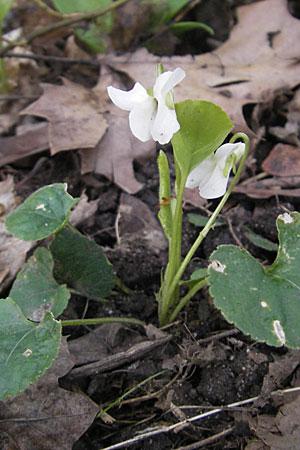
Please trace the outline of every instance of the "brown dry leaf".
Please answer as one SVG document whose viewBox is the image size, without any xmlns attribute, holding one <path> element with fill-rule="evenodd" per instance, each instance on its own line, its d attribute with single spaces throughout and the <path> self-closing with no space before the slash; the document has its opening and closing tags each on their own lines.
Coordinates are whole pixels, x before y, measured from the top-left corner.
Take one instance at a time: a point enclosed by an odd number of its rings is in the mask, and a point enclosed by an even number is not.
<svg viewBox="0 0 300 450">
<path fill-rule="evenodd" d="M 48 123 L 43 123 L 41 124 L 35 124 L 36 126 L 26 133 L 15 136 L 0 137 L 0 166 L 11 163 L 17 160 L 33 154 L 41 152 L 49 148 L 48 137 Z"/>
<path fill-rule="evenodd" d="M 82 86 L 63 78 L 63 85 L 53 85 L 44 83 L 40 84 L 44 92 L 42 96 L 35 102 L 23 110 L 20 114 L 29 114 L 45 118 L 49 120 L 49 139 L 51 154 L 53 155 L 60 151 L 81 148 L 94 148 L 105 132 L 107 127 L 107 123 L 104 116 L 105 104 L 100 96 L 92 89 L 90 90 Z"/>
<path fill-rule="evenodd" d="M 4 401 L 0 402 L 0 444 L 2 435 L 6 439 L 10 439 L 18 450 L 30 450 L 34 449 L 43 450 L 71 450 L 73 445 L 92 423 L 99 407 L 86 396 L 65 390 L 58 386 L 58 378 L 64 376 L 72 368 L 74 364 L 69 352 L 65 338 L 63 338 L 59 353 L 53 364 L 42 377 L 19 395 L 11 397 Z"/>
<path fill-rule="evenodd" d="M 186 79 L 176 87 L 175 94 L 177 102 L 188 98 L 205 100 L 214 102 L 226 111 L 236 125 L 247 127 L 243 114 L 242 107 L 249 103 L 266 102 L 273 98 L 276 90 L 284 88 L 291 88 L 299 84 L 300 72 L 299 51 L 295 42 L 300 42 L 300 21 L 289 14 L 286 0 L 266 0 L 237 8 L 238 23 L 232 30 L 229 40 L 212 53 L 207 53 L 193 57 L 189 56 L 175 56 L 171 58 L 161 58 L 151 55 L 143 49 L 135 53 L 111 58 L 110 64 L 118 71 L 126 72 L 134 80 L 138 80 L 146 87 L 152 87 L 157 62 L 162 62 L 167 70 L 172 70 L 179 66 L 183 68 L 187 74 Z"/>
<path fill-rule="evenodd" d="M 94 200 L 89 202 L 86 194 L 82 194 L 84 195 L 81 195 L 81 200 L 75 206 L 70 215 L 70 222 L 73 226 L 77 226 L 89 218 L 94 216 L 97 210 L 98 206 L 99 200 Z"/>
<path fill-rule="evenodd" d="M 255 403 L 255 407 L 260 408 L 264 406 L 271 392 L 281 387 L 285 381 L 294 371 L 299 364 L 300 356 L 300 350 L 293 350 L 289 349 L 287 353 L 283 356 L 278 357 L 274 354 L 273 356 L 275 360 L 274 362 L 269 364 L 269 372 L 265 375 L 261 392 L 260 396 Z"/>
<path fill-rule="evenodd" d="M 145 203 L 135 197 L 126 194 L 122 194 L 120 200 L 117 219 L 117 234 L 120 241 L 141 239 L 146 247 L 155 253 L 158 254 L 167 248 L 167 241 L 157 220 L 154 215 Z"/>
<path fill-rule="evenodd" d="M 36 243 L 31 242 L 26 242 L 16 238 L 9 233 L 6 228 L 4 222 L 6 215 L 14 209 L 16 205 L 16 201 L 14 189 L 14 182 L 12 176 L 8 176 L 5 181 L 0 182 L 0 205 L 2 212 L 0 222 L 0 292 L 9 285 L 25 262 L 27 253 Z"/>
<path fill-rule="evenodd" d="M 300 186 L 300 176 L 290 177 L 275 177 L 258 180 L 254 176 L 253 179 L 248 179 L 247 182 L 237 186 L 234 188 L 233 192 L 246 194 L 250 198 L 266 199 L 278 195 L 282 195 L 294 197 L 300 197 L 300 188 L 297 186 Z M 261 175 L 267 176 L 263 171 Z"/>
<path fill-rule="evenodd" d="M 120 115 L 112 114 L 108 117 L 109 127 L 108 131 L 102 139 L 94 149 L 88 149 L 80 150 L 80 154 L 82 159 L 82 173 L 92 172 L 103 175 L 114 182 L 129 194 L 135 194 L 144 186 L 135 179 L 132 161 L 136 160 L 142 163 L 151 158 L 155 153 L 155 145 L 152 140 L 144 143 L 137 140 L 132 134 L 129 128 L 128 117 L 123 117 Z"/>
<path fill-rule="evenodd" d="M 300 447 L 300 430 L 299 426 L 300 416 L 300 396 L 298 395 L 295 400 L 285 404 L 281 407 L 275 417 L 268 415 L 260 415 L 255 419 L 250 418 L 250 426 L 255 435 L 261 439 L 263 443 L 269 446 L 273 450 L 298 450 Z"/>
<path fill-rule="evenodd" d="M 263 171 L 271 175 L 280 176 L 300 176 L 300 148 L 286 144 L 279 143 L 275 146 L 267 157 L 262 164 Z"/>
</svg>

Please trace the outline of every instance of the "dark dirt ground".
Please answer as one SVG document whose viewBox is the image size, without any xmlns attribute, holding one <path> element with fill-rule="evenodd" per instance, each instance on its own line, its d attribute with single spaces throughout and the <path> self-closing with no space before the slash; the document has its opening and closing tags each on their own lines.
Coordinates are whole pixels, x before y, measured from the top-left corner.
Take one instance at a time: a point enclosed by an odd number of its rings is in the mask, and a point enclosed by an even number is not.
<svg viewBox="0 0 300 450">
<path fill-rule="evenodd" d="M 82 391 L 102 407 L 106 407 L 130 389 L 147 378 L 165 369 L 163 373 L 135 390 L 119 404 L 108 411 L 113 420 L 97 419 L 74 446 L 74 450 L 97 450 L 130 439 L 139 432 L 152 427 L 172 424 L 210 409 L 260 395 L 271 363 L 292 353 L 286 348 L 274 348 L 252 340 L 227 323 L 213 305 L 208 293 L 205 289 L 197 294 L 175 322 L 163 330 L 169 340 L 131 360 L 123 358 L 118 366 L 95 375 L 87 373 L 61 379 L 59 384 L 68 389 Z M 80 231 L 93 239 L 104 248 L 118 276 L 132 292 L 128 294 L 119 291 L 104 303 L 73 295 L 62 318 L 119 316 L 137 318 L 158 327 L 155 294 L 159 288 L 161 267 L 166 263 L 166 250 L 158 254 L 134 235 L 118 244 L 115 226 L 121 190 L 105 178 L 94 174 L 81 175 L 79 155 L 75 152 L 61 152 L 50 158 L 48 151 L 1 168 L 2 179 L 10 172 L 14 175 L 18 195 L 23 199 L 40 187 L 57 182 L 67 182 L 70 195 L 79 196 L 85 192 L 89 200 L 99 199 L 98 212 L 80 225 Z M 243 233 L 245 225 L 262 236 L 276 242 L 275 218 L 286 209 L 299 210 L 299 199 L 290 197 L 274 197 L 267 199 L 254 199 L 235 192 L 222 214 L 231 225 L 218 227 L 210 232 L 205 242 L 197 252 L 189 270 L 206 266 L 209 255 L 219 244 L 239 242 L 266 266 L 274 260 L 275 253 L 260 248 L 252 244 Z M 135 444 L 132 448 L 169 450 L 173 448 L 244 449 L 255 436 L 251 431 L 248 419 L 262 413 L 275 416 L 279 406 L 269 399 L 259 405 L 252 404 L 222 412 L 170 433 L 163 433 Z M 140 327 L 118 326 L 99 326 L 99 343 L 110 356 L 149 339 Z M 145 185 L 136 197 L 144 202 L 156 216 L 157 210 L 158 176 L 156 162 L 155 158 L 144 165 L 135 164 L 136 178 Z M 75 68 L 66 64 L 52 65 L 51 69 L 42 81 L 56 83 L 60 74 L 79 83 L 84 81 L 92 86 L 97 79 L 97 68 Z M 215 27 L 220 22 L 222 32 L 215 39 L 225 41 L 234 19 L 234 7 L 249 2 L 226 2 L 227 8 L 224 14 L 215 14 L 215 21 L 210 19 L 211 11 L 202 3 L 194 14 L 201 16 L 201 20 Z M 255 149 L 257 168 L 278 141 L 270 134 Z M 190 223 L 185 213 L 183 228 L 183 255 L 200 231 Z M 201 48 L 196 47 L 197 39 L 190 37 L 175 51 L 180 54 L 210 50 L 210 44 L 202 40 Z M 72 352 L 72 341 L 86 335 L 96 327 L 69 327 L 66 332 Z M 294 386 L 293 382 L 299 375 L 297 369 L 282 374 L 274 388 Z M 264 114 L 263 119 L 266 126 L 278 124 L 281 118 L 274 109 L 272 115 Z M 200 213 L 198 209 L 186 203 L 185 212 Z M 291 9 L 300 17 L 297 2 L 290 2 Z M 213 10 L 220 6 L 218 1 L 210 2 Z M 32 167 L 42 163 L 37 173 L 32 173 Z M 251 107 L 247 114 L 248 123 L 251 127 Z M 212 212 L 215 202 L 205 206 Z M 192 446 L 193 442 L 202 442 L 200 446 Z M 262 444 L 256 448 L 271 448 Z M 222 432 L 219 438 L 210 438 Z"/>
</svg>

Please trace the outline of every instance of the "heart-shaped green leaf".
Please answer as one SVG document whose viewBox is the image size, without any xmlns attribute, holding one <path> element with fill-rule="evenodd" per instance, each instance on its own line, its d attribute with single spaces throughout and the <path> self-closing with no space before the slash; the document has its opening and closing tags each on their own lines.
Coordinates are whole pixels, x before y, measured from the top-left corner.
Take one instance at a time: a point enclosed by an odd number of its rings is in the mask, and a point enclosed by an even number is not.
<svg viewBox="0 0 300 450">
<path fill-rule="evenodd" d="M 9 295 L 19 306 L 26 317 L 34 321 L 41 321 L 47 311 L 51 311 L 56 318 L 66 307 L 71 294 L 65 285 L 59 285 L 53 277 L 53 271 L 54 263 L 52 255 L 46 248 L 40 247 L 35 251 L 33 255 L 22 268 L 17 277 L 13 285 Z"/>
<path fill-rule="evenodd" d="M 277 346 L 286 345 L 292 348 L 300 348 L 300 279 L 299 275 L 300 255 L 300 214 L 296 212 L 290 214 L 286 213 L 278 217 L 277 222 L 279 245 L 277 256 L 272 266 L 266 269 L 246 251 L 231 245 L 220 246 L 210 257 L 211 263 L 208 270 L 209 274 L 210 292 L 214 299 L 215 304 L 222 312 L 228 321 L 232 322 L 245 333 L 250 335 L 256 340 L 264 341 L 271 345 Z"/>
<path fill-rule="evenodd" d="M 21 205 L 8 215 L 5 221 L 6 226 L 9 232 L 15 236 L 25 241 L 34 241 L 46 238 L 63 227 L 68 220 L 72 207 L 79 202 L 79 198 L 75 199 L 66 192 L 67 185 L 58 183 L 44 187 L 38 190 L 25 200 L 23 204 Z"/>
<path fill-rule="evenodd" d="M 6 299 L 0 299 L 0 340 L 1 344 L 0 361 L 0 400 L 16 394 L 25 388 L 43 374 L 55 358 L 59 349 L 61 338 L 61 326 L 59 322 L 54 319 L 52 313 L 47 312 L 42 323 L 34 323 L 26 319 L 18 305 L 11 298 Z"/>
<path fill-rule="evenodd" d="M 175 105 L 177 117 L 181 128 L 172 138 L 172 142 L 175 158 L 183 177 L 186 177 L 191 171 L 195 167 L 206 158 L 221 145 L 233 127 L 233 124 L 225 112 L 218 106 L 213 103 L 207 101 L 191 100 L 186 100 Z"/>
<path fill-rule="evenodd" d="M 107 259 L 100 246 L 93 241 L 83 236 L 78 232 L 73 231 L 67 228 L 63 228 L 60 232 L 56 234 L 55 238 L 51 244 L 50 249 L 53 255 L 55 262 L 54 274 L 59 281 L 64 282 L 69 286 L 86 296 L 95 299 L 100 299 L 109 295 L 114 285 L 114 275 L 112 266 Z"/>
</svg>

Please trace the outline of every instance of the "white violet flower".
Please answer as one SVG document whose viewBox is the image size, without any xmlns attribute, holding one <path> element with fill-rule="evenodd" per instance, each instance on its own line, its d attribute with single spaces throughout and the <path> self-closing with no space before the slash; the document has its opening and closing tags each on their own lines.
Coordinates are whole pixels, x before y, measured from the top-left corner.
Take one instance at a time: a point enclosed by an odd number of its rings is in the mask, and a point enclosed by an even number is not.
<svg viewBox="0 0 300 450">
<path fill-rule="evenodd" d="M 245 149 L 245 144 L 240 142 L 236 143 L 228 143 L 224 144 L 217 149 L 216 152 L 210 155 L 189 173 L 185 187 L 193 189 L 191 188 L 199 187 L 199 193 L 202 198 L 211 199 L 217 198 L 225 194 L 231 169 L 237 163 L 244 153 Z"/>
<path fill-rule="evenodd" d="M 173 99 L 173 89 L 179 82 L 183 80 L 186 74 L 181 68 L 176 68 L 173 72 L 169 71 L 161 73 L 156 80 L 153 88 L 153 92 L 144 88 L 138 81 L 130 91 L 124 91 L 110 86 L 107 88 L 108 94 L 113 103 L 121 109 L 129 111 L 129 124 L 133 135 L 143 142 L 153 139 L 161 144 L 165 144 L 169 142 L 174 134 L 181 128 L 177 120 Z"/>
</svg>

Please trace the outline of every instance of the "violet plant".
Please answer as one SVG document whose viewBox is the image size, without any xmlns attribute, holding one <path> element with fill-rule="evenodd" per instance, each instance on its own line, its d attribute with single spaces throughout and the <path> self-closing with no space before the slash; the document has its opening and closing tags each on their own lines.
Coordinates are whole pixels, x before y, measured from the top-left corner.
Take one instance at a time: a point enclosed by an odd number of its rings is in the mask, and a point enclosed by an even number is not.
<svg viewBox="0 0 300 450">
<path fill-rule="evenodd" d="M 173 149 L 176 176 L 173 195 L 170 183 L 168 160 L 164 151 L 160 150 L 158 160 L 160 183 L 159 194 L 160 210 L 158 216 L 169 244 L 168 263 L 162 277 L 161 287 L 157 295 L 159 320 L 161 326 L 172 322 L 195 294 L 205 286 L 209 286 L 209 291 L 215 303 L 229 322 L 232 322 L 246 334 L 250 334 L 253 338 L 275 346 L 286 345 L 293 348 L 300 348 L 300 281 L 297 267 L 300 262 L 300 214 L 296 212 L 281 214 L 277 220 L 279 245 L 276 259 L 270 267 L 265 268 L 245 250 L 231 245 L 223 245 L 211 254 L 209 268 L 196 270 L 188 281 L 183 279 L 184 273 L 200 244 L 213 227 L 220 212 L 238 181 L 245 164 L 249 149 L 249 137 L 243 133 L 237 133 L 230 138 L 229 142 L 223 143 L 233 128 L 233 124 L 225 112 L 214 103 L 198 100 L 187 100 L 174 104 L 173 97 L 173 88 L 184 79 L 185 75 L 182 69 L 164 72 L 162 66 L 158 64 L 158 71 L 153 90 L 144 88 L 137 82 L 131 91 L 123 91 L 108 86 L 108 94 L 115 105 L 130 112 L 129 117 L 129 125 L 134 135 L 142 141 L 153 139 L 161 144 L 166 144 L 170 139 Z M 185 188 L 195 188 L 198 187 L 200 196 L 211 199 L 222 197 L 215 210 L 183 259 L 181 253 L 183 198 Z M 235 174 L 228 188 L 227 186 L 231 170 Z M 188 292 L 181 296 L 181 286 L 188 287 Z"/>
<path fill-rule="evenodd" d="M 163 145 L 171 141 L 173 148 L 176 175 L 175 186 L 175 196 L 172 196 L 167 155 L 160 149 L 158 160 L 160 180 L 160 189 L 159 198 L 160 204 L 159 219 L 169 243 L 168 263 L 164 273 L 161 287 L 157 295 L 159 318 L 161 326 L 173 321 L 192 296 L 207 283 L 206 277 L 201 277 L 184 297 L 180 299 L 180 287 L 183 273 L 195 252 L 208 232 L 213 227 L 217 217 L 238 179 L 247 157 L 250 139 L 244 134 L 240 133 L 232 137 L 229 143 L 221 144 L 234 126 L 224 111 L 216 105 L 207 101 L 189 100 L 174 105 L 173 88 L 185 78 L 185 72 L 180 68 L 164 73 L 162 65 L 158 65 L 157 76 L 153 89 L 146 90 L 139 82 L 129 91 L 123 91 L 110 86 L 106 89 L 113 103 L 121 109 L 129 111 L 129 123 L 132 133 L 143 142 L 152 139 Z M 182 262 L 181 259 L 182 203 L 184 189 L 199 187 L 199 192 L 202 197 L 211 199 L 223 196 L 221 202 Z M 229 189 L 227 187 L 230 172 L 242 157 L 241 163 Z M 243 142 L 236 142 L 239 138 Z"/>
</svg>

